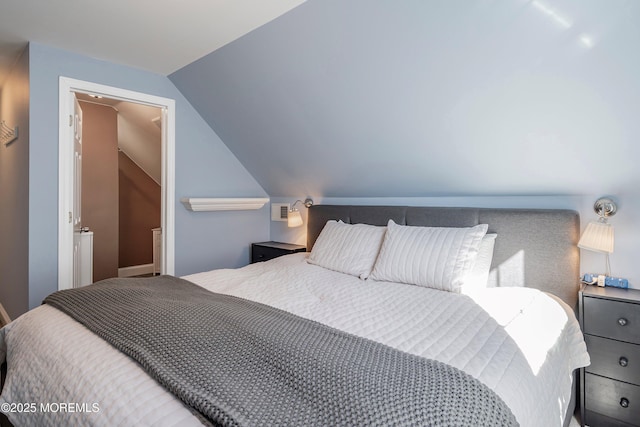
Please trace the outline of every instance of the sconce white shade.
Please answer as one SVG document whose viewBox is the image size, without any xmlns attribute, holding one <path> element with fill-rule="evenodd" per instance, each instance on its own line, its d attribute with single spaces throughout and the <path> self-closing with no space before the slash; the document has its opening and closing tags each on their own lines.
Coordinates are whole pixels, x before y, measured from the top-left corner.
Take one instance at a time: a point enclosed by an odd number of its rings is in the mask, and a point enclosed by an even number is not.
<svg viewBox="0 0 640 427">
<path fill-rule="evenodd" d="M 288 213 L 287 217 L 287 221 L 288 227 L 297 227 L 303 225 L 303 221 L 301 215 L 301 214 L 297 209 L 295 210 L 290 210 Z"/>
<path fill-rule="evenodd" d="M 578 244 L 580 248 L 597 252 L 607 253 L 608 254 L 613 252 L 614 248 L 614 231 L 613 226 L 606 222 L 602 221 L 593 221 L 588 224 L 581 237 Z"/>
</svg>

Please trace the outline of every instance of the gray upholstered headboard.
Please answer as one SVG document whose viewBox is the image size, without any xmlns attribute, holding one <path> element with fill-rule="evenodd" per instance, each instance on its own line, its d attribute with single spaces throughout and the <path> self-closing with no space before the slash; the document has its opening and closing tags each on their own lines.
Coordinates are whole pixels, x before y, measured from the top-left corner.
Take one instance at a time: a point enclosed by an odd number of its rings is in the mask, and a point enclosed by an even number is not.
<svg viewBox="0 0 640 427">
<path fill-rule="evenodd" d="M 577 245 L 580 229 L 578 212 L 566 210 L 467 208 L 385 206 L 318 205 L 310 207 L 307 230 L 307 249 L 311 249 L 320 232 L 328 220 L 341 220 L 346 223 L 362 223 L 374 225 L 386 225 L 389 219 L 393 219 L 397 224 L 419 226 L 460 227 L 489 224 L 489 232 L 498 234 L 495 245 L 490 280 L 493 286 L 523 286 L 535 288 L 555 294 L 575 309 L 577 302 L 579 283 L 579 251 Z"/>
</svg>

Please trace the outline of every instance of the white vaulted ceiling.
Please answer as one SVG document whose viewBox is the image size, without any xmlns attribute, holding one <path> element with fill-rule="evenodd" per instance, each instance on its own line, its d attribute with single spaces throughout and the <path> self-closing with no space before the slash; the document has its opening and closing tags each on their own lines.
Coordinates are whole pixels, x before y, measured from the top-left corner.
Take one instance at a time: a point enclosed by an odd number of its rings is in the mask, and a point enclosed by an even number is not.
<svg viewBox="0 0 640 427">
<path fill-rule="evenodd" d="M 186 0 L 176 1 L 134 0 L 88 1 L 84 0 L 9 0 L 1 2 L 0 17 L 0 88 L 14 62 L 29 40 L 105 60 L 167 75 L 272 20 L 304 2 L 304 0 Z"/>
</svg>

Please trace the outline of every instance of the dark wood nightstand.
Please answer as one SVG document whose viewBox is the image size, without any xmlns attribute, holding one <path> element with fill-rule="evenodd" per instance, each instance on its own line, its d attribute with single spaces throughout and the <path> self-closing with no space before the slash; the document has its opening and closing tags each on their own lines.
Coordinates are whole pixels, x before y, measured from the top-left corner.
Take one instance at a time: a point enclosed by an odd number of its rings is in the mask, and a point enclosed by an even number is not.
<svg viewBox="0 0 640 427">
<path fill-rule="evenodd" d="M 583 425 L 594 427 L 607 426 L 640 426 L 640 290 L 590 286 L 584 285 L 579 294 L 579 313 L 580 321 L 591 360 L 590 366 L 581 369 L 581 412 Z"/>
<path fill-rule="evenodd" d="M 251 253 L 251 263 L 266 261 L 281 256 L 298 252 L 306 252 L 306 246 L 271 241 L 265 242 L 253 243 Z"/>
</svg>

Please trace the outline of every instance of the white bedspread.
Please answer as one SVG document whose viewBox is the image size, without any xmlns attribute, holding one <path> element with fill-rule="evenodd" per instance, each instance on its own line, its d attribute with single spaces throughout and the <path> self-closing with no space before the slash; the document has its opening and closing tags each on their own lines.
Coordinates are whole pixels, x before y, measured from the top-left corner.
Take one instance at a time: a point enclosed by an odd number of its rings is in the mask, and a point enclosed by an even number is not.
<svg viewBox="0 0 640 427">
<path fill-rule="evenodd" d="M 264 263 L 253 264 L 238 270 L 217 270 L 184 277 L 210 290 L 261 302 L 397 348 L 410 353 L 443 361 L 461 369 L 479 379 L 496 391 L 509 406 L 522 426 L 561 426 L 571 392 L 571 371 L 590 363 L 583 338 L 572 310 L 554 297 L 532 289 L 516 288 L 491 288 L 472 297 L 408 285 L 359 279 L 305 263 L 305 254 L 294 254 Z M 67 402 L 85 404 L 80 412 L 57 411 L 7 414 L 14 425 L 142 425 L 175 426 L 201 425 L 182 404 L 144 373 L 138 365 L 67 316 L 49 306 L 41 306 L 24 315 L 0 331 L 0 361 L 6 351 L 10 369 L 0 403 L 36 403 L 38 410 L 41 404 Z M 85 410 L 94 403 L 98 404 L 99 412 Z"/>
</svg>

